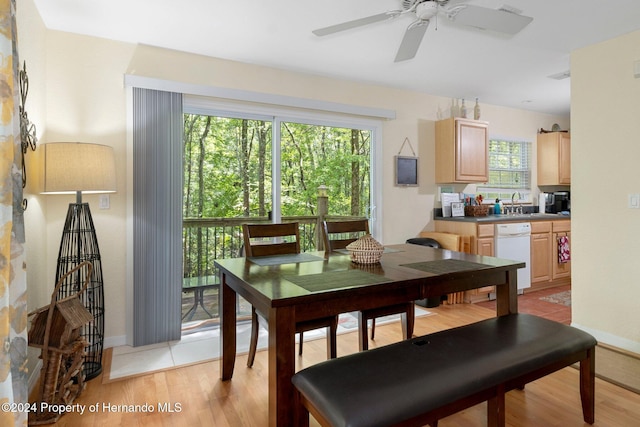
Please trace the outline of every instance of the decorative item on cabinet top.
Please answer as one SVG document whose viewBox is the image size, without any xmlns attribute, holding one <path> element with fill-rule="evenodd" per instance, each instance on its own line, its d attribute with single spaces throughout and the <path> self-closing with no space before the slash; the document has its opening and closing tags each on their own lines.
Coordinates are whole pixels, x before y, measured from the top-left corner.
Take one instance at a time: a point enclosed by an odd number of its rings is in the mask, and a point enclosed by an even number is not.
<svg viewBox="0 0 640 427">
<path fill-rule="evenodd" d="M 552 129 L 550 130 L 545 130 L 544 128 L 540 128 L 538 132 L 540 134 L 546 133 L 561 132 L 571 132 L 568 130 L 562 130 L 558 124 L 553 124 Z"/>
<path fill-rule="evenodd" d="M 474 114 L 474 120 L 479 120 L 481 115 L 481 110 L 478 102 L 478 98 L 475 99 Z"/>
</svg>

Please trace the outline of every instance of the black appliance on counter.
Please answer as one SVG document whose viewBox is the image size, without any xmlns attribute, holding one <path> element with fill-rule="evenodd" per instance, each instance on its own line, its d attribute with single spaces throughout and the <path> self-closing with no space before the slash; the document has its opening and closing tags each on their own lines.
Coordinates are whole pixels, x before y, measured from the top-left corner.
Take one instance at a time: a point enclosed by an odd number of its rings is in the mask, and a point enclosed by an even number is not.
<svg viewBox="0 0 640 427">
<path fill-rule="evenodd" d="M 545 193 L 546 200 L 545 201 L 545 212 L 549 213 L 570 212 L 571 208 L 570 196 L 570 192 L 566 191 L 560 191 L 556 192 L 550 193 Z"/>
</svg>

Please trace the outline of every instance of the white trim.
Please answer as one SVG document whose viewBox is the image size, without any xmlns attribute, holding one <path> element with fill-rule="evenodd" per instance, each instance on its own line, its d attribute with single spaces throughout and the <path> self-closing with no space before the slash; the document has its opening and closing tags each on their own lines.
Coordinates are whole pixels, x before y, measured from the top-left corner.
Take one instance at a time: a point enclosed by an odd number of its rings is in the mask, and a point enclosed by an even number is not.
<svg viewBox="0 0 640 427">
<path fill-rule="evenodd" d="M 602 331 L 586 327 L 572 322 L 571 326 L 575 327 L 594 336 L 598 342 L 605 344 L 640 355 L 640 343 Z"/>
<path fill-rule="evenodd" d="M 124 87 L 135 87 L 167 91 L 191 95 L 211 97 L 222 99 L 288 107 L 353 115 L 387 120 L 396 118 L 396 112 L 392 110 L 353 105 L 295 97 L 235 89 L 193 84 L 135 75 L 124 74 Z"/>
<path fill-rule="evenodd" d="M 121 336 L 117 336 L 105 337 L 104 342 L 104 347 L 105 349 L 109 348 L 118 347 L 126 345 L 131 345 L 131 344 L 127 342 L 127 336 L 125 335 L 119 335 Z"/>
<path fill-rule="evenodd" d="M 281 161 L 272 161 L 272 207 L 272 219 L 275 224 L 281 222 L 282 214 L 281 203 L 282 205 L 281 190 Z M 272 127 L 272 141 L 281 141 L 281 125 L 282 119 L 274 116 Z M 281 159 L 281 143 L 272 143 L 272 159 Z"/>
<path fill-rule="evenodd" d="M 42 368 L 43 364 L 41 359 L 38 359 L 34 368 L 30 371 L 27 383 L 28 391 L 28 395 L 30 395 L 34 389 L 39 383 L 40 375 Z"/>
</svg>

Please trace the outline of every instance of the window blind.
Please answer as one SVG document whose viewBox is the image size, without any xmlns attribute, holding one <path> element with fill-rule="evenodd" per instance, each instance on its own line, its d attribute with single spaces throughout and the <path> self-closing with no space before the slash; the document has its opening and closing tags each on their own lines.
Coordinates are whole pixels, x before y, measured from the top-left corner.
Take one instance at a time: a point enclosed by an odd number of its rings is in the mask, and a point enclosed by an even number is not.
<svg viewBox="0 0 640 427">
<path fill-rule="evenodd" d="M 137 88 L 133 88 L 133 281 L 133 345 L 138 346 L 180 339 L 181 335 L 182 231 L 182 142 L 183 132 L 182 95 L 173 93 Z"/>
<path fill-rule="evenodd" d="M 531 186 L 531 143 L 526 141 L 511 141 L 503 139 L 490 139 L 489 144 L 489 180 L 487 184 L 478 187 L 477 191 L 487 195 L 486 199 L 491 199 L 498 198 L 503 199 L 508 197 L 515 191 L 530 190 Z"/>
</svg>

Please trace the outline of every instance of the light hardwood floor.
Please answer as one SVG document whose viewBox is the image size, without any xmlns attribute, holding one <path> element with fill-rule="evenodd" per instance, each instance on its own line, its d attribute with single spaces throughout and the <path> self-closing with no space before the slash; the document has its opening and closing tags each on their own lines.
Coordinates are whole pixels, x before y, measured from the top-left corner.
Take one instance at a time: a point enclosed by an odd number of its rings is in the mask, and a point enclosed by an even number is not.
<svg viewBox="0 0 640 427">
<path fill-rule="evenodd" d="M 89 381 L 87 388 L 76 403 L 86 405 L 97 405 L 97 412 L 68 413 L 58 421 L 57 426 L 159 426 L 186 427 L 209 426 L 224 427 L 267 426 L 267 351 L 259 351 L 253 368 L 246 368 L 246 355 L 238 355 L 233 380 L 226 382 L 220 382 L 218 360 L 104 384 L 101 377 Z M 527 385 L 523 391 L 515 390 L 507 393 L 507 425 L 516 427 L 573 426 L 585 426 L 582 417 L 578 386 L 578 371 L 573 368 L 567 368 Z M 640 425 L 640 395 L 597 379 L 596 390 L 596 427 L 630 427 Z M 429 309 L 434 315 L 416 319 L 415 334 L 421 335 L 494 316 L 494 311 L 476 305 L 462 304 Z M 438 426 L 445 427 L 486 426 L 486 404 L 481 404 L 441 420 Z M 305 343 L 304 354 L 298 361 L 298 369 L 324 360 L 326 356 L 326 342 L 322 339 Z M 397 341 L 401 334 L 399 323 L 376 327 L 376 340 L 370 344 L 371 348 Z M 357 351 L 357 332 L 338 336 L 338 356 Z M 150 404 L 154 412 L 128 411 L 121 405 L 139 405 Z M 180 412 L 161 412 L 158 407 L 163 404 L 180 405 Z M 311 420 L 312 427 L 319 424 Z"/>
</svg>

